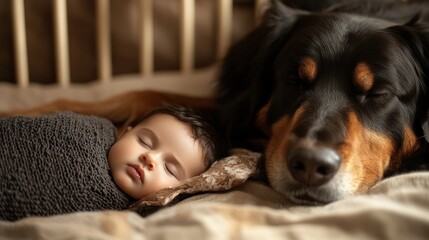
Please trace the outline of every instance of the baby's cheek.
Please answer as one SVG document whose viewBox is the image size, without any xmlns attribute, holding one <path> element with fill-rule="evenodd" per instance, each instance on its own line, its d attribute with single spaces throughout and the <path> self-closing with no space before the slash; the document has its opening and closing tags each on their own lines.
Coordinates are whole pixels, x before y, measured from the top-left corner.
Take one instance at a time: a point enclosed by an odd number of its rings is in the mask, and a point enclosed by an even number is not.
<svg viewBox="0 0 429 240">
<path fill-rule="evenodd" d="M 128 195 L 133 195 L 131 192 L 132 186 L 132 182 L 130 178 L 126 174 L 119 172 L 114 172 L 112 173 L 115 184 L 124 192 Z"/>
<path fill-rule="evenodd" d="M 167 188 L 173 188 L 178 186 L 182 184 L 178 180 L 168 177 L 167 179 L 167 177 L 163 179 L 158 181 L 157 183 L 151 186 L 152 187 L 152 191 L 154 192 Z"/>
</svg>

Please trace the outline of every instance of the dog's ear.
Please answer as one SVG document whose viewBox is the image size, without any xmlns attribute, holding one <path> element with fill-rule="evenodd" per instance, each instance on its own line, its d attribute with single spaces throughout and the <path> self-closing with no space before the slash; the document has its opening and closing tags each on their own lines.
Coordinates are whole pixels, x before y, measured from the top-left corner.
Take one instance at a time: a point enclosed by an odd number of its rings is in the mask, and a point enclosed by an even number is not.
<svg viewBox="0 0 429 240">
<path fill-rule="evenodd" d="M 421 128 L 424 135 L 425 140 L 429 142 L 429 73 L 429 25 L 419 23 L 420 19 L 418 14 L 407 23 L 403 25 L 399 25 L 388 28 L 388 30 L 396 36 L 400 40 L 413 56 L 412 60 L 415 61 L 410 63 L 414 68 L 414 70 L 417 74 L 417 80 L 418 96 L 419 96 L 417 108 L 416 123 L 416 127 Z M 412 77 L 412 74 L 408 75 Z"/>
<path fill-rule="evenodd" d="M 274 84 L 272 65 L 290 30 L 294 25 L 297 19 L 303 12 L 292 9 L 284 5 L 279 1 L 272 1 L 272 5 L 267 10 L 263 18 L 258 27 L 243 39 L 231 47 L 224 60 L 220 73 L 218 84 L 218 101 L 222 109 L 221 110 L 220 122 L 225 124 L 224 128 L 229 138 L 234 138 L 233 135 L 240 139 L 246 138 L 249 133 L 248 129 L 252 129 L 257 112 L 268 100 L 269 96 Z"/>
<path fill-rule="evenodd" d="M 420 15 L 416 15 L 412 20 L 405 24 L 391 27 L 389 29 L 408 50 L 412 54 L 412 59 L 409 59 L 411 65 L 417 76 L 417 91 L 416 95 L 418 95 L 414 125 L 414 131 L 418 134 L 417 138 L 427 142 L 420 147 L 420 151 L 402 164 L 397 173 L 405 172 L 427 170 L 429 169 L 429 163 L 427 157 L 429 149 L 429 124 L 429 43 L 429 26 L 424 24 L 419 23 L 420 19 Z M 404 74 L 409 78 L 415 74 Z M 408 61 L 405 59 L 400 59 L 400 61 Z M 420 138 L 422 134 L 424 138 Z"/>
<path fill-rule="evenodd" d="M 429 88 L 429 26 L 426 24 L 419 24 L 420 16 L 416 15 L 412 20 L 405 25 L 412 34 L 412 36 L 409 36 L 408 41 L 412 41 L 413 51 L 414 54 L 417 58 L 420 65 L 421 74 L 420 83 L 422 88 L 421 93 L 421 97 L 419 100 L 420 102 L 418 107 L 420 122 L 426 142 L 429 142 Z"/>
</svg>

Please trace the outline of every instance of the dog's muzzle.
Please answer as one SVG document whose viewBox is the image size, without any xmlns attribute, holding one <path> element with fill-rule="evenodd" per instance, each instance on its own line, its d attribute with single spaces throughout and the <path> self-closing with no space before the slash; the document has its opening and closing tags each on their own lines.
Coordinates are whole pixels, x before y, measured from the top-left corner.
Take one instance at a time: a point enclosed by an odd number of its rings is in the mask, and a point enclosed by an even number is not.
<svg viewBox="0 0 429 240">
<path fill-rule="evenodd" d="M 289 152 L 287 159 L 287 166 L 294 180 L 308 187 L 316 187 L 324 184 L 330 181 L 336 175 L 341 163 L 341 157 L 335 150 L 328 147 L 304 144 L 296 144 Z"/>
</svg>

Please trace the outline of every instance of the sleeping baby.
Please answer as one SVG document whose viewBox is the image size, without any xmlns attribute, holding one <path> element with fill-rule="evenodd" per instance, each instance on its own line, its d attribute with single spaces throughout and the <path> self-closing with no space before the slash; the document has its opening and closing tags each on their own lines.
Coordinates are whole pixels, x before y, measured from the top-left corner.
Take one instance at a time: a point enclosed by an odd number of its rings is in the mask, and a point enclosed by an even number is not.
<svg viewBox="0 0 429 240">
<path fill-rule="evenodd" d="M 116 128 L 108 120 L 92 116 L 86 116 L 68 112 L 63 112 L 35 117 L 14 116 L 0 119 L 0 219 L 13 221 L 29 216 L 46 216 L 81 211 L 114 210 L 125 209 L 136 200 L 165 188 L 177 187 L 188 179 L 204 172 L 213 162 L 226 154 L 224 143 L 210 123 L 195 111 L 180 106 L 164 106 L 153 111 L 134 127 L 116 135 Z"/>
</svg>

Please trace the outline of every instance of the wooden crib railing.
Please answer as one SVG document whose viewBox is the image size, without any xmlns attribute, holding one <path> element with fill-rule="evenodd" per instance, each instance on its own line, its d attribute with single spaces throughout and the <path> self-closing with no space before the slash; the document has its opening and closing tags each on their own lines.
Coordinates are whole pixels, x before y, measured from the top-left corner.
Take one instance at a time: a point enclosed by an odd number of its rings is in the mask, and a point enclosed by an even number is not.
<svg viewBox="0 0 429 240">
<path fill-rule="evenodd" d="M 68 49 L 67 0 L 53 0 L 53 7 L 55 42 L 55 49 L 57 80 L 57 84 L 63 87 L 68 87 L 70 83 L 69 54 Z M 112 74 L 112 70 L 110 28 L 110 0 L 96 0 L 96 5 L 97 53 L 98 78 L 100 82 L 105 83 L 111 82 Z M 17 85 L 22 88 L 28 87 L 30 83 L 29 75 L 25 25 L 25 0 L 12 0 L 12 10 L 13 22 Z M 181 2 L 181 59 L 181 71 L 185 73 L 191 72 L 194 67 L 194 48 L 195 0 L 177 0 Z M 140 36 L 140 71 L 142 75 L 152 75 L 154 70 L 153 63 L 153 26 L 152 5 L 154 0 L 140 0 L 141 23 Z M 230 44 L 231 38 L 232 16 L 233 0 L 215 0 L 218 6 L 217 21 L 217 38 L 216 55 L 218 59 L 222 59 Z M 259 19 L 265 7 L 269 0 L 255 0 L 255 18 Z"/>
</svg>

